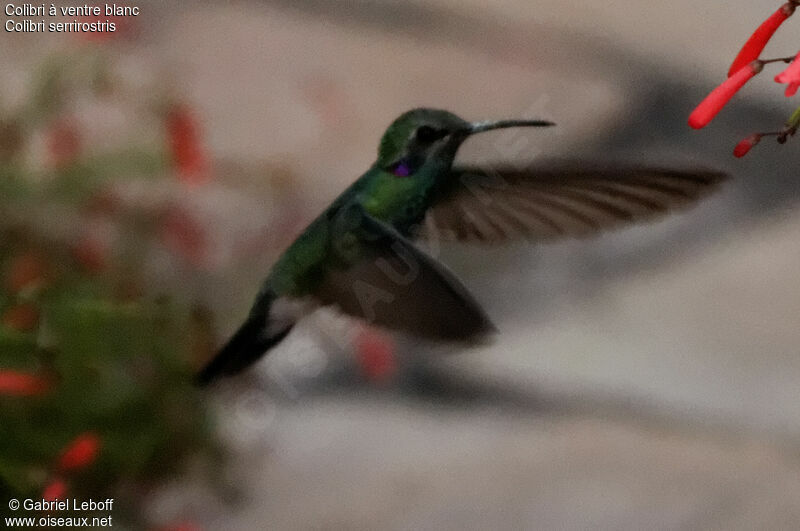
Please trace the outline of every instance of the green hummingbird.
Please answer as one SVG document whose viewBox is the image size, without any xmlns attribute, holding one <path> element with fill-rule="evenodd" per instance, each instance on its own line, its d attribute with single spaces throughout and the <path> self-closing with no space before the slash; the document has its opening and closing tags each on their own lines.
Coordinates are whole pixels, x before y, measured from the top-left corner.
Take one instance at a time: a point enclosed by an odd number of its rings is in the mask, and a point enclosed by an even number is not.
<svg viewBox="0 0 800 531">
<path fill-rule="evenodd" d="M 334 306 L 344 313 L 376 325 L 430 339 L 468 342 L 478 340 L 495 330 L 486 314 L 457 278 L 442 265 L 414 245 L 414 240 L 431 239 L 496 244 L 522 239 L 535 241 L 588 234 L 616 225 L 654 217 L 702 197 L 723 180 L 724 174 L 705 170 L 682 171 L 642 167 L 609 167 L 565 163 L 547 166 L 472 167 L 453 163 L 463 141 L 475 134 L 503 128 L 552 126 L 545 120 L 511 120 L 468 122 L 446 110 L 419 108 L 404 113 L 392 123 L 381 138 L 376 162 L 324 210 L 282 254 L 265 280 L 243 325 L 197 377 L 201 385 L 244 370 L 285 338 L 299 319 L 320 306 Z"/>
</svg>

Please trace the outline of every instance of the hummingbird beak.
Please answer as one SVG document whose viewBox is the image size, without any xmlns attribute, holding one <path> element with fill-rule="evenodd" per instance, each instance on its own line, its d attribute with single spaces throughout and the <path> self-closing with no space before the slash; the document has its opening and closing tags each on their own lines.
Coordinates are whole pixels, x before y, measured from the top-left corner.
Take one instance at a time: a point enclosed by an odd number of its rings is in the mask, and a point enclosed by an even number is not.
<svg viewBox="0 0 800 531">
<path fill-rule="evenodd" d="M 499 129 L 517 127 L 547 127 L 556 125 L 555 123 L 543 120 L 500 120 L 498 121 L 492 121 L 476 122 L 469 125 L 464 132 L 467 136 L 488 131 Z"/>
</svg>

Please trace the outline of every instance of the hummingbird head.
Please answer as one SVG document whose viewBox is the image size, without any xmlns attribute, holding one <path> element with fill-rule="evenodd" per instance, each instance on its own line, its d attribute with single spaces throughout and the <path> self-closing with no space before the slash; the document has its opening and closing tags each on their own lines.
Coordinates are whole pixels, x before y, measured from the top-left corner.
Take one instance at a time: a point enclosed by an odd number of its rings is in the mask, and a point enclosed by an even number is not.
<svg viewBox="0 0 800 531">
<path fill-rule="evenodd" d="M 391 124 L 381 139 L 377 164 L 382 169 L 399 177 L 411 176 L 430 163 L 447 165 L 451 164 L 460 145 L 471 135 L 490 130 L 512 127 L 538 127 L 555 125 L 551 122 L 539 120 L 509 120 L 478 122 L 469 122 L 446 110 L 419 108 L 404 113 Z"/>
</svg>

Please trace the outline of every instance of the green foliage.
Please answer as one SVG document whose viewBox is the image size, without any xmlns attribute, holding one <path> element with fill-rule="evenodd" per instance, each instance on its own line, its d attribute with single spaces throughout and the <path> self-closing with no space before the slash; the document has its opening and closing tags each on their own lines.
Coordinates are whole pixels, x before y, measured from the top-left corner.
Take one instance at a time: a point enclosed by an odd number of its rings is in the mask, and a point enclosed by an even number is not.
<svg viewBox="0 0 800 531">
<path fill-rule="evenodd" d="M 127 515 L 134 524 L 142 512 L 135 507 L 148 487 L 181 471 L 187 460 L 204 460 L 211 469 L 219 465 L 219 452 L 204 399 L 192 382 L 197 363 L 192 334 L 192 309 L 168 302 L 168 298 L 140 295 L 148 290 L 133 273 L 141 269 L 145 256 L 140 243 L 153 238 L 153 224 L 132 222 L 149 213 L 106 214 L 125 237 L 115 252 L 106 249 L 102 268 L 88 267 L 74 252 L 75 237 L 55 238 L 33 214 L 33 210 L 59 212 L 50 222 L 59 225 L 61 212 L 78 215 L 92 197 L 128 177 L 159 179 L 167 178 L 164 151 L 153 139 L 136 146 L 122 146 L 102 153 L 80 154 L 56 167 L 29 167 L 21 155 L 32 132 L 53 122 L 70 104 L 71 92 L 105 90 L 112 77 L 100 56 L 77 61 L 62 55 L 45 63 L 31 87 L 28 103 L 13 116 L 0 116 L 0 124 L 12 123 L 22 131 L 22 139 L 0 136 L 0 246 L 0 374 L 14 371 L 47 377 L 54 383 L 49 391 L 31 397 L 0 393 L 0 500 L 40 497 L 43 489 L 55 476 L 66 480 L 70 496 L 85 499 L 115 497 L 122 507 L 113 516 Z M 76 471 L 58 471 L 58 457 L 76 436 L 88 432 L 98 435 L 102 445 L 95 461 Z M 41 256 L 48 274 L 35 290 L 15 290 L 8 279 L 15 259 L 32 248 Z M 35 326 L 28 330 L 5 317 L 20 304 L 34 306 L 38 312 Z"/>
</svg>

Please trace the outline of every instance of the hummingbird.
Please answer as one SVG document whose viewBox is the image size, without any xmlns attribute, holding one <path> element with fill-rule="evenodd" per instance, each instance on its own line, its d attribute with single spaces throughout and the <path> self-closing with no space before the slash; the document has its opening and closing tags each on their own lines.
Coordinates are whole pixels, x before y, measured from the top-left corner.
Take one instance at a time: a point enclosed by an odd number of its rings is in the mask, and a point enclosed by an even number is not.
<svg viewBox="0 0 800 531">
<path fill-rule="evenodd" d="M 535 242 L 558 238 L 583 236 L 616 226 L 652 218 L 693 202 L 714 190 L 726 175 L 712 170 L 678 170 L 647 167 L 568 163 L 535 166 L 519 164 L 483 167 L 455 164 L 456 154 L 466 139 L 480 133 L 504 128 L 553 126 L 549 120 L 527 119 L 469 122 L 446 110 L 421 108 L 402 113 L 388 128 L 380 140 L 376 161 L 303 231 L 275 263 L 259 291 L 244 323 L 197 376 L 203 386 L 222 376 L 234 375 L 247 368 L 283 340 L 301 318 L 319 307 L 333 306 L 343 313 L 381 327 L 436 341 L 476 342 L 496 331 L 489 318 L 455 275 L 414 243 L 420 241 L 454 241 L 491 245 L 523 240 Z"/>
</svg>

